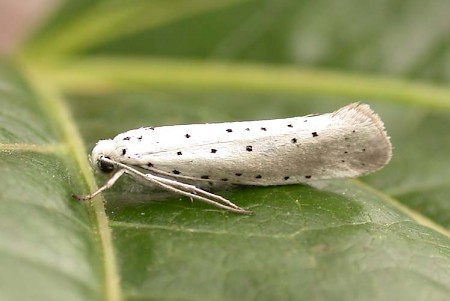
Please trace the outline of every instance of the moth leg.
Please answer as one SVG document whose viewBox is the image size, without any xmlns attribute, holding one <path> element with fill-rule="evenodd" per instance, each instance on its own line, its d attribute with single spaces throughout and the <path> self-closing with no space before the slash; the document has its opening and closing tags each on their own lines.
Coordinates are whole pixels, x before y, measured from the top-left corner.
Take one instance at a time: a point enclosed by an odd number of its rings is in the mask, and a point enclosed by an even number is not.
<svg viewBox="0 0 450 301">
<path fill-rule="evenodd" d="M 202 181 L 199 179 L 195 179 L 190 177 L 175 175 L 168 173 L 152 168 L 148 170 L 150 170 L 157 174 L 149 174 L 153 177 L 157 177 L 161 182 L 164 182 L 169 185 L 178 187 L 181 190 L 185 190 L 190 192 L 193 194 L 200 194 L 205 196 L 208 198 L 213 199 L 219 202 L 227 205 L 234 208 L 239 209 L 243 209 L 230 201 L 218 195 L 208 192 L 193 185 L 186 184 L 182 182 L 183 178 L 185 180 L 193 180 Z M 180 179 L 180 181 L 165 178 L 160 176 L 159 174 Z"/>
<path fill-rule="evenodd" d="M 227 200 L 230 203 L 234 205 L 232 206 L 226 205 L 216 200 L 219 199 L 223 199 L 222 197 L 212 194 L 215 198 L 208 198 L 201 195 L 196 194 L 193 192 L 189 192 L 187 189 L 192 187 L 195 188 L 195 191 L 202 190 L 197 188 L 194 186 L 182 183 L 177 183 L 177 184 L 187 190 L 185 190 L 160 181 L 160 179 L 166 180 L 167 179 L 156 177 L 153 175 L 146 175 L 145 178 L 158 185 L 170 191 L 183 195 L 187 196 L 192 199 L 196 199 L 214 206 L 234 212 L 244 214 L 252 214 L 252 212 L 241 208 Z M 184 185 L 189 187 L 183 187 Z"/>
<path fill-rule="evenodd" d="M 234 212 L 245 214 L 250 214 L 253 212 L 243 209 L 222 197 L 205 191 L 198 188 L 192 185 L 186 184 L 149 174 L 145 174 L 138 171 L 134 171 L 129 170 L 127 173 L 131 174 L 134 173 L 134 176 L 142 177 L 155 184 L 165 189 L 173 192 L 179 194 L 187 196 L 192 199 L 196 199 L 214 206 Z"/>
<path fill-rule="evenodd" d="M 195 195 L 202 195 L 208 198 L 209 198 L 226 205 L 237 209 L 243 209 L 241 208 L 230 201 L 218 195 L 208 192 L 193 185 L 187 184 L 180 182 L 164 178 L 162 178 L 158 177 L 158 181 L 163 182 L 173 187 L 176 187 L 181 190 L 186 191 Z M 154 177 L 156 176 L 152 175 L 150 176 Z"/>
<path fill-rule="evenodd" d="M 246 210 L 241 208 L 229 201 L 224 198 L 214 194 L 207 192 L 196 187 L 192 185 L 187 184 L 164 178 L 150 174 L 145 174 L 134 168 L 119 162 L 117 162 L 107 158 L 103 158 L 104 161 L 112 163 L 122 168 L 123 171 L 130 175 L 144 179 L 170 191 L 196 199 L 217 207 L 231 211 L 243 214 L 251 214 L 252 212 Z M 109 188 L 108 186 L 102 190 Z M 107 186 L 108 182 L 104 185 Z"/>
<path fill-rule="evenodd" d="M 233 211 L 243 213 L 251 213 L 251 212 L 241 208 L 230 201 L 218 195 L 213 194 L 198 188 L 192 185 L 187 184 L 163 178 L 156 177 L 155 181 L 157 181 L 170 187 L 176 192 L 181 193 L 185 195 L 189 195 L 191 198 L 195 198 L 203 201 L 207 200 L 210 204 Z M 155 175 L 147 175 L 145 176 L 155 178 Z"/>
<path fill-rule="evenodd" d="M 102 186 L 95 191 L 89 194 L 85 195 L 77 195 L 73 194 L 72 197 L 78 200 L 89 200 L 105 190 L 111 188 L 115 183 L 126 171 L 127 170 L 121 169 L 120 169 Z"/>
</svg>

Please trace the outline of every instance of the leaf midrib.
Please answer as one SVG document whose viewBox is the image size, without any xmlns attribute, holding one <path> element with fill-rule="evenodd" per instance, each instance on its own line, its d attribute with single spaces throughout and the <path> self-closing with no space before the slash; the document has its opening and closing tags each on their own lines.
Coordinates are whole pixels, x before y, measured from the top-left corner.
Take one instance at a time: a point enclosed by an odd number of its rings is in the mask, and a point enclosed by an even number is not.
<svg viewBox="0 0 450 301">
<path fill-rule="evenodd" d="M 84 144 L 80 134 L 60 91 L 41 74 L 29 64 L 25 62 L 21 62 L 22 71 L 33 91 L 38 102 L 54 127 L 59 130 L 62 138 L 62 143 L 65 147 L 72 158 L 80 169 L 89 190 L 95 190 L 97 187 L 94 177 L 90 170 L 90 166 L 84 153 Z M 111 231 L 104 206 L 104 198 L 100 195 L 93 199 L 89 204 L 88 211 L 91 215 L 92 225 L 97 228 L 93 233 L 99 237 L 95 240 L 99 242 L 103 260 L 104 290 L 105 299 L 109 301 L 119 301 L 123 300 L 122 290 L 121 290 L 117 263 L 113 246 Z M 40 146 L 35 149 L 45 150 L 47 148 Z M 25 148 L 30 147 L 25 145 Z"/>
</svg>

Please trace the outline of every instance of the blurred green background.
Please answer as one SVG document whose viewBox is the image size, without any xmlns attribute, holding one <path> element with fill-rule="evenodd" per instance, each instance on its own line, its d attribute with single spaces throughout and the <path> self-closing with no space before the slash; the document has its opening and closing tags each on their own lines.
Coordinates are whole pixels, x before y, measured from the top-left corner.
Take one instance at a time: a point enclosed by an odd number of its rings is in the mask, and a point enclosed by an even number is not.
<svg viewBox="0 0 450 301">
<path fill-rule="evenodd" d="M 416 300 L 446 300 L 450 298 L 450 159 L 450 33 L 449 4 L 447 0 L 319 1 L 282 0 L 152 1 L 4 1 L 0 1 L 0 140 L 0 300 Z M 91 171 L 86 158 L 95 142 L 135 127 L 201 122 L 214 122 L 277 118 L 329 112 L 354 101 L 366 102 L 382 117 L 395 149 L 393 159 L 381 172 L 359 179 L 320 182 L 313 186 L 297 185 L 278 187 L 237 187 L 219 193 L 256 214 L 242 217 L 123 179 L 112 189 L 91 202 L 79 203 L 71 199 L 71 193 L 87 193 L 106 180 Z"/>
</svg>

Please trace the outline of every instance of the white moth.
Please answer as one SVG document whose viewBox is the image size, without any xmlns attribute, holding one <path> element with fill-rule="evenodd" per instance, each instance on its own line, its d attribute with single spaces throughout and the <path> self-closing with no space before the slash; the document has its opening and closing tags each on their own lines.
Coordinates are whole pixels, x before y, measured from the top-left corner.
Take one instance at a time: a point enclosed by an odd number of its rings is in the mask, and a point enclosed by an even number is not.
<svg viewBox="0 0 450 301">
<path fill-rule="evenodd" d="M 213 182 L 262 186 L 306 183 L 317 180 L 355 177 L 367 174 L 380 169 L 388 163 L 392 154 L 392 147 L 381 120 L 366 104 L 353 103 L 332 113 L 282 119 L 223 123 L 182 125 L 140 128 L 121 133 L 111 140 L 100 140 L 93 149 L 90 159 L 93 168 L 112 176 L 106 184 L 91 194 L 74 197 L 84 200 L 89 199 L 112 186 L 124 173 L 146 183 L 150 183 L 171 191 L 232 211 L 242 213 L 250 213 L 226 199 L 187 183 Z"/>
</svg>

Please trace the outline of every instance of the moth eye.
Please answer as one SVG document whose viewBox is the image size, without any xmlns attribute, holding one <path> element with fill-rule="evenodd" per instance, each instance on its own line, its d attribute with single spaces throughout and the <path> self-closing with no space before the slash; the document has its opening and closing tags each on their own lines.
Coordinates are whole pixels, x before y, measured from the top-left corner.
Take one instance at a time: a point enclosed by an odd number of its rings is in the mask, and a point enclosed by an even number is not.
<svg viewBox="0 0 450 301">
<path fill-rule="evenodd" d="M 112 163 L 106 162 L 100 159 L 99 159 L 97 163 L 98 166 L 101 171 L 105 173 L 109 173 L 113 171 L 114 169 L 114 165 Z M 104 157 L 109 159 L 111 159 L 108 157 Z"/>
</svg>

